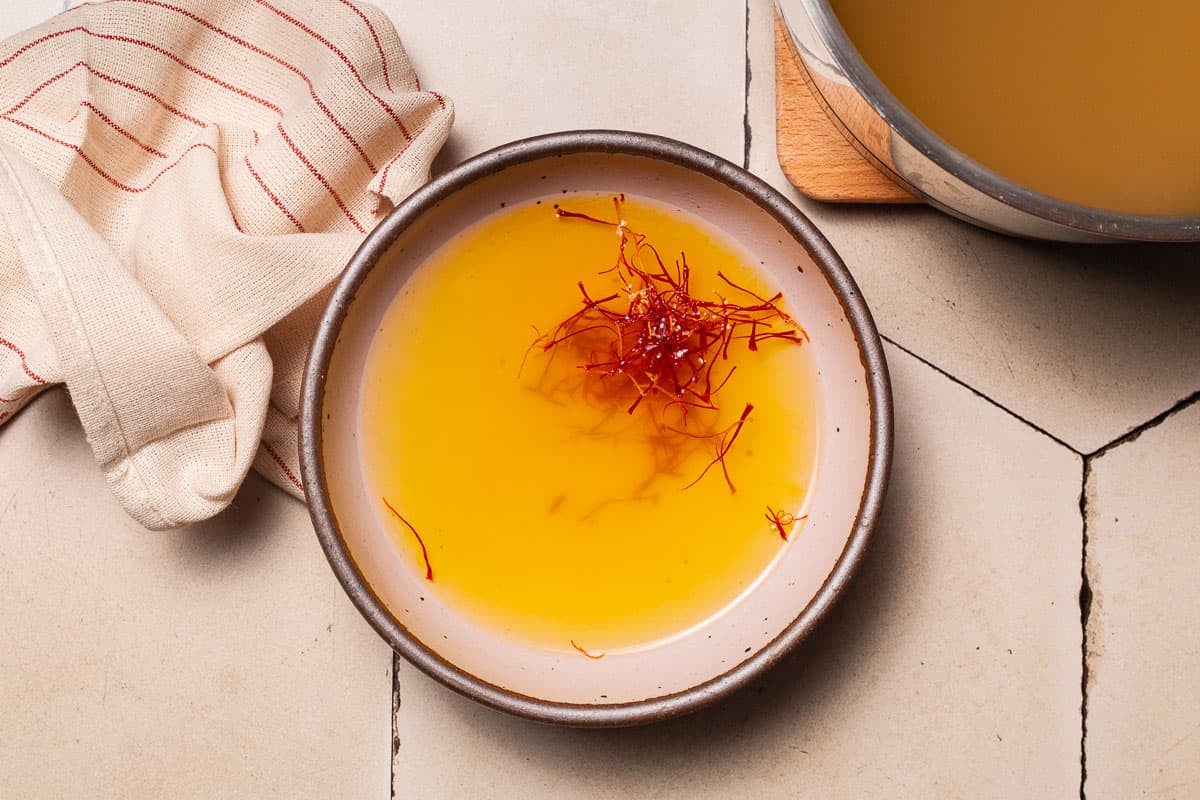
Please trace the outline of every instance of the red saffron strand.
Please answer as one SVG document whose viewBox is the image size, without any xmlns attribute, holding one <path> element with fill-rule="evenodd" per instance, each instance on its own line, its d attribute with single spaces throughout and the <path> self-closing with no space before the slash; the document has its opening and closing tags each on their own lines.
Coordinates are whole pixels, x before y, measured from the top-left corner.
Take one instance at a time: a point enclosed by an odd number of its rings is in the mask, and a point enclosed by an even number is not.
<svg viewBox="0 0 1200 800">
<path fill-rule="evenodd" d="M 741 431 L 745 423 L 753 410 L 753 404 L 747 403 L 737 421 L 724 431 L 720 433 L 720 440 L 714 457 L 695 480 L 683 488 L 690 488 L 700 481 L 714 465 L 720 464 L 723 475 L 731 494 L 736 494 L 736 488 L 729 473 L 727 463 L 725 458 Z"/>
<path fill-rule="evenodd" d="M 741 286 L 730 279 L 720 271 L 718 269 L 716 276 L 731 287 L 748 295 L 755 298 L 764 304 L 772 304 L 778 301 L 782 298 L 782 292 L 779 292 L 769 300 L 754 292 Z"/>
<path fill-rule="evenodd" d="M 434 579 L 433 572 L 427 549 L 422 537 L 414 526 L 397 511 L 387 499 L 386 497 L 381 497 L 382 501 L 391 513 L 409 529 L 419 544 L 426 569 L 425 579 L 432 582 Z"/>
<path fill-rule="evenodd" d="M 606 654 L 602 651 L 595 654 L 591 653 L 573 640 L 570 641 L 571 646 L 578 652 L 590 659 L 594 660 L 598 660 L 604 657 Z"/>
<path fill-rule="evenodd" d="M 573 218 L 580 219 L 608 226 L 615 227 L 619 226 L 620 222 L 614 222 L 603 220 L 587 214 L 579 212 L 574 212 L 566 210 L 562 208 L 555 208 L 555 215 L 561 218 Z"/>
<path fill-rule="evenodd" d="M 797 523 L 806 521 L 809 518 L 807 514 L 797 516 L 785 511 L 776 511 L 767 505 L 767 512 L 764 517 L 775 527 L 783 541 L 787 542 L 792 541 L 787 528 Z"/>
</svg>

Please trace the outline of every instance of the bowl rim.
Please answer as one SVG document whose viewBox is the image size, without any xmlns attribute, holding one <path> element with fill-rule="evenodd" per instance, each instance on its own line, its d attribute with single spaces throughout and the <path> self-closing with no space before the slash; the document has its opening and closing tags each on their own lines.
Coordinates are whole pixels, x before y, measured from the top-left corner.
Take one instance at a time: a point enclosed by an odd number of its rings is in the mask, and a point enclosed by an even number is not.
<svg viewBox="0 0 1200 800">
<path fill-rule="evenodd" d="M 546 134 L 510 142 L 475 156 L 418 189 L 377 224 L 350 259 L 323 311 L 303 374 L 299 436 L 300 467 L 315 532 L 335 574 L 359 612 L 392 648 L 420 670 L 447 687 L 492 708 L 542 722 L 581 727 L 617 727 L 655 722 L 701 709 L 741 687 L 774 664 L 812 631 L 842 594 L 859 565 L 881 509 L 892 461 L 893 427 L 890 380 L 879 334 L 858 288 L 841 258 L 808 218 L 772 186 L 725 159 L 680 141 L 654 135 L 614 130 L 577 130 Z M 750 657 L 723 673 L 680 692 L 636 701 L 602 705 L 564 703 L 527 696 L 484 681 L 446 660 L 412 636 L 378 598 L 351 557 L 332 510 L 320 452 L 325 378 L 341 327 L 360 285 L 402 232 L 439 202 L 473 182 L 519 164 L 558 156 L 592 153 L 644 157 L 695 170 L 741 193 L 773 217 L 805 247 L 838 298 L 853 332 L 866 374 L 870 418 L 867 472 L 856 518 L 844 549 L 816 595 L 774 639 Z"/>
<path fill-rule="evenodd" d="M 1111 211 L 1056 198 L 1029 188 L 1003 176 L 963 153 L 933 131 L 901 103 L 869 66 L 836 16 L 829 0 L 775 0 L 789 37 L 799 49 L 801 43 L 792 26 L 798 14 L 805 14 L 828 49 L 831 56 L 854 89 L 897 134 L 939 167 L 998 202 L 1070 229 L 1130 241 L 1167 242 L 1192 242 L 1200 239 L 1200 216 L 1157 216 Z M 913 186 L 924 199 L 939 205 L 947 205 Z M 906 186 L 912 184 L 897 175 Z"/>
</svg>

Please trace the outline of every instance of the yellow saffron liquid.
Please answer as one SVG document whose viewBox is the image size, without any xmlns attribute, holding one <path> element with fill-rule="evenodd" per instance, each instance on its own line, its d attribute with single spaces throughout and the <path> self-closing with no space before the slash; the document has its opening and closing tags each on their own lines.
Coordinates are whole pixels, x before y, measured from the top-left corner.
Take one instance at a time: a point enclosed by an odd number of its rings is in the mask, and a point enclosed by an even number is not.
<svg viewBox="0 0 1200 800">
<path fill-rule="evenodd" d="M 579 280 L 596 299 L 619 289 L 614 275 L 597 275 L 616 261 L 618 238 L 615 228 L 554 216 L 553 203 L 611 220 L 615 212 L 610 197 L 563 195 L 499 212 L 446 245 L 418 270 L 388 312 L 369 357 L 361 409 L 365 465 L 376 496 L 385 497 L 422 534 L 436 578 L 428 587 L 452 608 L 509 637 L 560 650 L 575 644 L 591 653 L 646 644 L 679 632 L 719 612 L 750 586 L 786 545 L 765 515 L 767 506 L 800 514 L 815 462 L 815 377 L 807 346 L 765 341 L 754 354 L 735 342 L 728 363 L 738 371 L 716 396 L 721 412 L 694 412 L 688 429 L 718 431 L 735 421 L 748 401 L 755 409 L 725 459 L 737 492 L 732 495 L 717 465 L 696 485 L 686 488 L 713 458 L 714 441 L 666 434 L 646 407 L 628 415 L 629 390 L 617 376 L 602 383 L 578 369 L 579 354 L 566 349 L 544 352 L 530 343 L 580 307 Z M 684 250 L 693 271 L 692 295 L 709 298 L 717 287 L 734 302 L 752 303 L 718 282 L 715 271 L 765 296 L 773 294 L 743 257 L 715 234 L 684 216 L 628 197 L 622 210 L 629 227 L 647 235 L 669 264 Z M 397 520 L 389 518 L 395 541 L 416 574 L 425 574 L 416 538 Z"/>
<path fill-rule="evenodd" d="M 1003 176 L 1052 196 L 1108 210 L 1151 215 L 1200 216 L 1200 104 L 1195 100 L 1200 79 L 1197 39 L 1200 35 L 1200 4 L 1192 0 L 1142 0 L 1133 4 L 1106 0 L 905 0 L 831 0 L 837 17 L 870 67 L 906 107 L 949 143 Z"/>
</svg>

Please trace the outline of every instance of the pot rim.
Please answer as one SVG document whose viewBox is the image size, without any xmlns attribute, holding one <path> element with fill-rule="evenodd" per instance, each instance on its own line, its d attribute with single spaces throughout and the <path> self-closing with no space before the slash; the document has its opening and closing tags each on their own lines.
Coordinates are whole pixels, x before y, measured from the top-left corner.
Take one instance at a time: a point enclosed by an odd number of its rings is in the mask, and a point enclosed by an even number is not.
<svg viewBox="0 0 1200 800">
<path fill-rule="evenodd" d="M 368 234 L 338 281 L 324 310 L 305 368 L 301 393 L 300 452 L 301 472 L 317 537 L 339 581 L 361 614 L 391 647 L 436 681 L 487 706 L 542 722 L 582 727 L 618 727 L 653 722 L 695 711 L 738 689 L 778 661 L 815 627 L 844 591 L 860 563 L 883 502 L 892 459 L 893 431 L 891 388 L 882 343 L 865 302 L 844 263 L 818 229 L 791 202 L 765 182 L 723 158 L 675 140 L 646 134 L 606 130 L 583 130 L 548 134 L 511 142 L 474 157 L 425 185 L 396 207 Z M 373 591 L 351 556 L 332 510 L 320 452 L 324 382 L 341 327 L 363 281 L 402 232 L 445 198 L 476 181 L 513 166 L 544 158 L 585 153 L 625 155 L 655 159 L 698 171 L 742 194 L 768 213 L 805 247 L 835 293 L 851 326 L 866 374 L 870 417 L 870 445 L 863 493 L 848 541 L 819 591 L 778 636 L 754 655 L 724 673 L 678 693 L 619 704 L 599 705 L 560 703 L 519 694 L 480 679 L 448 661 L 409 634 Z"/>
<path fill-rule="evenodd" d="M 800 50 L 800 44 L 788 20 L 802 13 L 808 18 L 834 60 L 837 68 L 850 82 L 854 89 L 898 135 L 941 168 L 998 202 L 1068 228 L 1107 237 L 1139 241 L 1184 242 L 1200 241 L 1200 216 L 1154 216 L 1113 212 L 1058 199 L 1025 187 L 991 170 L 955 148 L 925 125 L 896 98 L 867 64 L 838 20 L 828 0 L 776 0 L 777 9 L 794 44 Z M 945 202 L 929 196 L 916 187 L 911 188 L 938 206 Z M 861 139 L 858 144 L 871 150 Z"/>
</svg>

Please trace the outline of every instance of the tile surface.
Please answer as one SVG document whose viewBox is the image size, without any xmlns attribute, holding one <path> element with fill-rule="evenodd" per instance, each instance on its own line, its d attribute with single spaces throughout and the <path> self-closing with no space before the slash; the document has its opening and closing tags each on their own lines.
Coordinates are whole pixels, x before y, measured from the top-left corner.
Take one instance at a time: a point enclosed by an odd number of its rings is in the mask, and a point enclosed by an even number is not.
<svg viewBox="0 0 1200 800">
<path fill-rule="evenodd" d="M 127 517 L 109 493 L 63 390 L 51 390 L 0 431 L 0 711 L 0 796 L 5 798 L 328 797 L 384 798 L 388 796 L 392 656 L 348 602 L 321 553 L 302 505 L 252 475 L 230 511 L 207 523 L 168 533 L 144 531 Z"/>
<path fill-rule="evenodd" d="M 689 0 L 662 2 L 562 2 L 534 0 L 495 3 L 449 0 L 434 3 L 411 0 L 378 0 L 376 4 L 393 18 L 414 66 L 425 83 L 453 98 L 456 108 L 456 125 L 438 163 L 443 169 L 495 145 L 540 133 L 581 128 L 616 128 L 654 133 L 679 138 L 741 163 L 743 149 L 745 8 L 741 2 L 700 3 Z"/>
<path fill-rule="evenodd" d="M 838 206 L 811 202 L 794 190 L 780 172 L 775 149 L 773 11 L 771 0 L 750 0 L 750 168 L 792 198 L 820 227 L 850 266 L 871 307 L 882 333 L 1083 452 L 1092 452 L 1200 389 L 1200 268 L 1200 246 L 1073 246 L 1022 241 L 983 231 L 923 206 Z"/>
<path fill-rule="evenodd" d="M 1200 794 L 1200 636 L 1200 595 L 1197 591 L 1197 565 L 1200 561 L 1200 545 L 1195 520 L 1200 517 L 1200 490 L 1197 481 L 1195 453 L 1200 446 L 1200 405 L 1192 405 L 1134 440 L 1092 461 L 1088 486 L 1088 570 L 1093 596 L 1089 626 L 1089 686 L 1086 797 L 1096 800 L 1142 797 L 1189 798 Z"/>
<path fill-rule="evenodd" d="M 0 39 L 35 25 L 61 11 L 66 7 L 65 0 L 7 0 L 4 4 L 4 13 L 0 20 Z"/>
<path fill-rule="evenodd" d="M 1069 797 L 1078 793 L 1080 677 L 1078 457 L 892 347 L 888 349 L 898 410 L 896 463 L 885 512 L 863 569 L 844 601 L 810 641 L 761 681 L 710 712 L 643 729 L 611 731 L 572 731 L 544 727 L 500 715 L 450 693 L 405 665 L 400 672 L 396 798 L 532 798 Z"/>
<path fill-rule="evenodd" d="M 639 730 L 591 732 L 544 728 L 476 707 L 401 664 L 398 714 L 392 715 L 391 655 L 350 606 L 318 549 L 304 508 L 252 477 L 231 512 L 191 530 L 151 535 L 132 524 L 110 498 L 62 391 L 47 394 L 0 433 L 0 797 L 229 797 L 492 798 L 1074 797 L 1080 792 L 1080 457 L 893 346 L 888 348 L 897 406 L 897 452 L 891 491 L 876 540 L 850 593 L 811 640 L 754 686 L 702 715 Z M 748 166 L 789 195 L 819 224 L 851 266 L 886 336 L 1081 452 L 1091 452 L 1200 389 L 1200 247 L 1077 247 L 1023 242 L 983 232 L 926 208 L 828 206 L 807 202 L 786 184 L 775 159 L 772 2 L 513 2 L 377 0 L 392 17 L 424 82 L 454 99 L 459 117 L 438 171 L 505 140 L 582 126 L 643 130 L 682 139 Z M 1087 493 L 1089 577 L 1095 596 L 1089 624 L 1088 798 L 1191 797 L 1200 785 L 1200 734 L 1193 718 L 1200 689 L 1200 606 L 1190 565 L 1200 557 L 1192 522 L 1200 512 L 1193 452 L 1200 443 L 1200 406 L 1192 406 L 1092 461 Z M 1 36 L 59 11 L 62 0 L 15 0 L 0 17 Z"/>
</svg>

